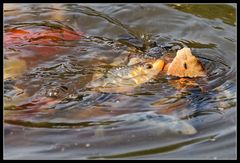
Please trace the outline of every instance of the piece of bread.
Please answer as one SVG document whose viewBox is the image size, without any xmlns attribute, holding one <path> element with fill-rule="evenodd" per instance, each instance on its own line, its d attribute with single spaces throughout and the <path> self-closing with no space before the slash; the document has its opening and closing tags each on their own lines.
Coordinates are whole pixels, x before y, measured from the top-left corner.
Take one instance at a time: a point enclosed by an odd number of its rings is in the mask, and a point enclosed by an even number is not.
<svg viewBox="0 0 240 163">
<path fill-rule="evenodd" d="M 206 76 L 206 73 L 202 64 L 199 59 L 192 55 L 190 48 L 186 48 L 186 47 L 182 49 L 177 51 L 177 55 L 176 56 L 173 60 L 168 67 L 167 74 L 168 75 L 170 75 L 180 77 L 191 77 L 189 78 L 196 77 L 202 77 Z"/>
</svg>

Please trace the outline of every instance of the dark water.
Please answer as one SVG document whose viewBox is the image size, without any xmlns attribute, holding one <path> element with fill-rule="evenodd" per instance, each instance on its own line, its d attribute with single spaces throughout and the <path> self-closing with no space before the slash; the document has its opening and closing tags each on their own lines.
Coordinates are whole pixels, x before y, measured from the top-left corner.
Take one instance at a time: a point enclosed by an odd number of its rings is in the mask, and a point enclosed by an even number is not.
<svg viewBox="0 0 240 163">
<path fill-rule="evenodd" d="M 58 21 L 78 31 L 85 32 L 88 36 L 77 41 L 64 41 L 54 46 L 58 49 L 66 49 L 62 53 L 58 52 L 50 57 L 39 57 L 36 62 L 31 61 L 26 70 L 22 70 L 20 76 L 4 79 L 4 159 L 11 159 L 145 159 L 236 159 L 236 127 L 237 123 L 236 112 L 236 4 L 217 5 L 141 4 L 51 4 L 4 4 L 4 27 L 13 27 L 18 23 L 37 23 L 47 21 L 51 22 Z M 136 88 L 130 93 L 107 93 L 85 92 L 85 95 L 70 100 L 57 103 L 52 103 L 42 108 L 34 104 L 18 109 L 14 107 L 25 100 L 32 100 L 37 97 L 42 97 L 61 88 L 57 99 L 80 91 L 82 87 L 90 81 L 94 72 L 103 72 L 109 69 L 109 65 L 115 58 L 124 55 L 131 43 L 135 46 L 147 45 L 148 40 L 153 40 L 158 44 L 183 45 L 191 48 L 194 54 L 200 58 L 207 70 L 209 82 L 203 86 L 206 92 L 193 90 L 184 94 L 170 84 L 171 79 L 164 77 Z M 150 111 L 178 118 L 197 129 L 197 133 L 191 135 L 179 134 L 166 131 L 171 127 L 165 121 L 162 126 L 142 123 L 138 124 L 116 123 L 116 118 L 123 114 L 132 119 L 131 115 L 138 112 L 146 113 Z M 28 54 L 23 51 L 14 51 L 15 55 L 37 55 L 33 52 Z M 85 104 L 80 101 L 87 101 L 88 96 L 96 100 Z M 27 97 L 17 95 L 22 90 L 27 93 Z M 12 50 L 5 49 L 5 56 L 11 55 Z M 14 86 L 16 82 L 20 90 L 16 90 Z M 15 63 L 10 66 L 20 65 L 20 63 Z M 122 42 L 121 47 L 116 42 Z M 158 123 L 162 123 L 161 118 Z"/>
</svg>

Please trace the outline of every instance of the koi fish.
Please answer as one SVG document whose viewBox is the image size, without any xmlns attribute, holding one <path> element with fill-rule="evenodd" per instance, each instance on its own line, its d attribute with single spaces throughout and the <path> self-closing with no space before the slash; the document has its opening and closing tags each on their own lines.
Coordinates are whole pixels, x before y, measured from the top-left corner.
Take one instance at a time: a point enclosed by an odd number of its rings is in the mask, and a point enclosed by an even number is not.
<svg viewBox="0 0 240 163">
<path fill-rule="evenodd" d="M 192 135 L 197 133 L 197 131 L 192 125 L 187 122 L 176 117 L 162 114 L 158 114 L 152 111 L 147 111 L 149 112 L 143 112 L 131 113 L 120 115 L 110 118 L 110 121 L 115 123 L 105 126 L 101 126 L 98 130 L 99 132 L 100 128 L 104 133 L 104 130 L 108 131 L 109 129 L 116 130 L 120 130 L 122 129 L 127 130 L 128 128 L 134 130 L 139 131 L 137 130 L 143 131 L 140 129 L 142 129 L 146 130 L 143 132 L 153 132 L 158 135 L 169 133 L 176 134 L 188 135 Z"/>
<path fill-rule="evenodd" d="M 92 81 L 86 85 L 86 88 L 90 88 L 97 89 L 106 90 L 109 88 L 114 91 L 128 90 L 128 88 L 133 88 L 149 81 L 158 75 L 162 70 L 164 66 L 164 61 L 160 59 L 156 59 L 158 60 L 150 60 L 132 65 L 128 66 L 114 68 L 109 70 L 106 74 L 102 75 L 101 77 L 97 79 Z"/>
</svg>

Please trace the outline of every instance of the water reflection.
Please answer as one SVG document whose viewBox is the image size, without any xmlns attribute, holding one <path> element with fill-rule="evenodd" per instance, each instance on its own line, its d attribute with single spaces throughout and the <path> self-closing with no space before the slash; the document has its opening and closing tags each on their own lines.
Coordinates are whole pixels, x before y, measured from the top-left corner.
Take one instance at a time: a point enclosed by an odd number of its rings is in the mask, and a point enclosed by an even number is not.
<svg viewBox="0 0 240 163">
<path fill-rule="evenodd" d="M 228 158 L 235 157 L 236 145 L 234 140 L 236 136 L 236 117 L 236 82 L 235 17 L 235 7 L 230 5 L 200 5 L 174 4 L 170 5 L 160 4 L 118 4 L 114 5 L 110 4 L 58 4 L 50 6 L 30 4 L 15 5 L 6 4 L 4 8 L 4 29 L 12 28 L 11 27 L 40 24 L 55 27 L 63 26 L 68 29 L 84 33 L 84 36 L 76 40 L 59 40 L 51 46 L 55 49 L 64 51 L 53 51 L 52 57 L 40 50 L 37 54 L 35 49 L 25 49 L 27 45 L 17 46 L 9 49 L 5 48 L 5 56 L 4 63 L 10 67 L 15 64 L 6 63 L 16 56 L 20 56 L 26 59 L 27 67 L 19 72 L 6 71 L 5 74 L 9 74 L 4 81 L 4 118 L 5 150 L 4 157 L 8 159 L 30 158 L 69 158 L 73 159 L 156 158 L 192 158 L 192 154 L 199 159 L 199 152 L 206 158 Z M 115 66 L 112 62 L 124 64 L 124 59 L 130 53 L 138 53 L 142 55 L 146 52 L 150 53 L 155 50 L 147 51 L 155 45 L 176 45 L 181 47 L 186 46 L 192 48 L 194 54 L 203 62 L 208 74 L 208 82 L 199 81 L 201 89 L 192 89 L 182 92 L 175 86 L 177 80 L 163 75 L 126 93 L 105 93 L 81 89 L 91 81 L 94 73 L 103 73 Z M 149 116 L 150 125 L 141 125 L 141 115 L 137 123 L 127 124 L 140 113 L 145 115 L 149 112 L 160 115 L 172 116 L 195 128 L 198 133 L 191 135 L 181 135 L 177 134 L 159 135 L 163 131 L 163 127 L 170 129 L 175 125 L 169 125 L 160 118 L 158 123 L 164 125 L 155 129 Z M 205 12 L 210 9 L 214 9 L 215 13 Z M 116 118 L 123 115 L 129 116 L 122 119 Z M 227 153 L 221 146 L 227 146 Z M 120 57 L 119 63 L 114 60 Z M 222 22 L 214 18 L 221 18 Z M 19 49 L 18 53 L 12 49 Z M 42 49 L 50 47 L 46 45 Z"/>
<path fill-rule="evenodd" d="M 208 5 L 202 4 L 169 4 L 169 6 L 175 9 L 198 16 L 203 18 L 212 19 L 220 19 L 225 23 L 235 26 L 236 24 L 236 10 L 234 6 L 229 4 L 212 4 Z"/>
</svg>

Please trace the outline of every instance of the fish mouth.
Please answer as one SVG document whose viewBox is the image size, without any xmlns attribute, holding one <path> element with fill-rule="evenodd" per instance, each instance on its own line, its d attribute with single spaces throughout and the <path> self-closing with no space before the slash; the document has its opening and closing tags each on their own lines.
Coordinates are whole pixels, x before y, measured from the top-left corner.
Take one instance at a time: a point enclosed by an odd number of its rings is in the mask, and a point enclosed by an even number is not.
<svg viewBox="0 0 240 163">
<path fill-rule="evenodd" d="M 153 67 L 157 70 L 162 71 L 164 67 L 165 64 L 163 60 L 161 59 L 156 60 L 153 64 Z"/>
</svg>

